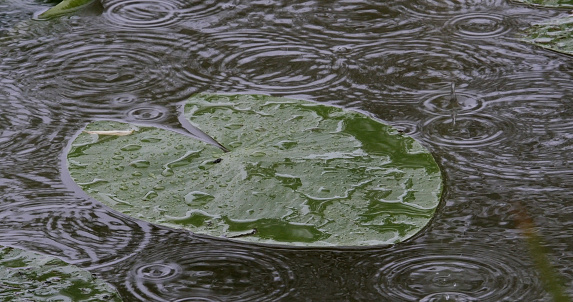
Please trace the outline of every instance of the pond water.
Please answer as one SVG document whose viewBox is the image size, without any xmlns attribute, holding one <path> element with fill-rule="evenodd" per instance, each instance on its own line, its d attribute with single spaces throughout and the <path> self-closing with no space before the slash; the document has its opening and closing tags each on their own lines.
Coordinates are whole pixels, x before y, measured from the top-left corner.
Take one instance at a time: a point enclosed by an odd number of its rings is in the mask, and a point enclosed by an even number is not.
<svg viewBox="0 0 573 302">
<path fill-rule="evenodd" d="M 26 21 L 48 5 L 30 0 L 5 0 L 0 2 L 0 243 L 55 255 L 89 270 L 115 285 L 127 301 L 552 301 L 535 258 L 547 257 L 559 278 L 552 280 L 573 296 L 573 230 L 573 168 L 569 160 L 573 151 L 573 58 L 522 43 L 515 36 L 528 25 L 568 11 L 540 9 L 499 0 L 285 1 L 102 0 L 103 5 L 82 15 L 48 22 Z M 432 151 L 445 173 L 444 199 L 431 225 L 409 241 L 389 247 L 331 249 L 275 247 L 233 242 L 160 227 L 119 214 L 83 194 L 74 184 L 62 180 L 64 150 L 77 131 L 90 121 L 104 119 L 143 123 L 181 130 L 177 106 L 192 94 L 206 92 L 260 93 L 297 98 L 362 110 L 408 133 Z M 531 255 L 532 246 L 519 227 L 525 209 L 534 224 L 545 254 Z M 458 105 L 451 107 L 451 83 L 455 86 Z"/>
</svg>

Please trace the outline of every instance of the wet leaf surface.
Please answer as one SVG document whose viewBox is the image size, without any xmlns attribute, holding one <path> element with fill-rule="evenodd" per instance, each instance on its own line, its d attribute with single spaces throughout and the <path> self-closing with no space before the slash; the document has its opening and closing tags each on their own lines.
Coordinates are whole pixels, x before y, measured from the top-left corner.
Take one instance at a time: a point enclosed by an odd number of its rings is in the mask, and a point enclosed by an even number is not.
<svg viewBox="0 0 573 302">
<path fill-rule="evenodd" d="M 225 153 L 216 147 L 167 130 L 106 121 L 95 122 L 87 126 L 88 131 L 101 131 L 138 129 L 132 135 L 120 137 L 80 134 L 73 143 L 68 155 L 70 175 L 88 194 L 117 210 L 137 218 L 165 225 L 186 228 L 194 232 L 258 242 L 300 245 L 375 245 L 399 242 L 417 233 L 429 222 L 439 202 L 442 185 L 440 170 L 430 153 L 413 139 L 380 122 L 359 113 L 329 106 L 289 99 L 254 95 L 221 96 L 217 95 L 198 95 L 186 103 L 185 117 L 231 150 Z"/>
</svg>

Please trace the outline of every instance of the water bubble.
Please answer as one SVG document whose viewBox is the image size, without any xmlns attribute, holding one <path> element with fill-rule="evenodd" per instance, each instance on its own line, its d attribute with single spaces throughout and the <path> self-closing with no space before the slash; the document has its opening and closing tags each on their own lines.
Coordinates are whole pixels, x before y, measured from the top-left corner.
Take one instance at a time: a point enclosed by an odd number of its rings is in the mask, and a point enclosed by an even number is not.
<svg viewBox="0 0 573 302">
<path fill-rule="evenodd" d="M 127 145 L 126 145 L 120 148 L 120 150 L 125 151 L 136 151 L 141 149 L 142 147 L 141 145 L 131 144 Z"/>
<path fill-rule="evenodd" d="M 132 162 L 129 165 L 135 168 L 147 168 L 152 164 L 149 161 L 145 160 L 136 160 Z"/>
<path fill-rule="evenodd" d="M 161 175 L 165 177 L 169 177 L 174 175 L 174 173 L 173 169 L 169 168 L 165 168 L 161 173 Z"/>
<path fill-rule="evenodd" d="M 147 200 L 155 198 L 158 196 L 157 192 L 153 191 L 151 191 L 147 192 L 144 196 L 143 199 Z"/>
<path fill-rule="evenodd" d="M 157 143 L 161 141 L 163 139 L 159 138 L 151 137 L 147 137 L 142 139 L 141 138 L 141 142 L 150 143 Z"/>
</svg>

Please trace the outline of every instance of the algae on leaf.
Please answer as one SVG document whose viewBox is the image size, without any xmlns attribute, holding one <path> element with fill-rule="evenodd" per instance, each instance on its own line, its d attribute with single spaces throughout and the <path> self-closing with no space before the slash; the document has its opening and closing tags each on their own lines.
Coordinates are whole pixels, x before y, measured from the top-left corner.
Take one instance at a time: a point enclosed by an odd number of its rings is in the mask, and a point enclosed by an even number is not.
<svg viewBox="0 0 573 302">
<path fill-rule="evenodd" d="M 81 133 L 71 145 L 68 155 L 68 166 L 71 177 L 88 194 L 117 210 L 136 218 L 173 227 L 181 227 L 199 233 L 261 243 L 320 246 L 347 246 L 387 244 L 402 241 L 414 235 L 428 224 L 439 203 L 442 186 L 441 172 L 432 155 L 415 140 L 378 121 L 359 113 L 330 106 L 290 99 L 256 95 L 219 95 L 201 94 L 188 99 L 184 115 L 193 124 L 230 149 L 227 153 L 214 146 L 162 129 L 105 121 L 93 122 L 86 127 L 87 131 L 136 130 L 133 134 L 125 136 L 105 136 Z"/>
<path fill-rule="evenodd" d="M 0 300 L 5 302 L 30 301 L 69 301 L 80 302 L 121 301 L 120 297 L 112 287 L 100 280 L 94 279 L 90 273 L 68 264 L 56 258 L 8 247 L 0 247 Z"/>
</svg>

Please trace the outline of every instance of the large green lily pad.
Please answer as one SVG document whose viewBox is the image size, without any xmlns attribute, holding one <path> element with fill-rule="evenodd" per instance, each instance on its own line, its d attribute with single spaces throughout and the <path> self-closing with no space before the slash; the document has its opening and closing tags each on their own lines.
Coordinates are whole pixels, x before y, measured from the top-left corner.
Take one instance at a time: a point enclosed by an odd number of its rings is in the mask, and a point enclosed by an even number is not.
<svg viewBox="0 0 573 302">
<path fill-rule="evenodd" d="M 112 287 L 100 280 L 94 279 L 90 273 L 79 268 L 68 264 L 56 258 L 8 247 L 0 247 L 0 300 L 5 302 L 14 301 L 87 301 L 95 302 L 106 301 L 121 301 L 120 297 Z"/>
<path fill-rule="evenodd" d="M 441 172 L 432 155 L 415 140 L 382 123 L 363 114 L 334 107 L 296 100 L 258 95 L 216 95 L 202 94 L 189 99 L 185 107 L 185 118 L 232 151 L 226 153 L 215 146 L 166 130 L 116 122 L 100 121 L 89 124 L 86 131 L 136 130 L 132 134 L 120 136 L 82 132 L 73 142 L 68 153 L 69 170 L 72 178 L 85 192 L 116 210 L 137 218 L 164 225 L 189 229 L 193 232 L 262 243 L 321 246 L 346 246 L 387 244 L 402 241 L 414 235 L 428 224 L 438 205 L 442 188 Z"/>
</svg>

